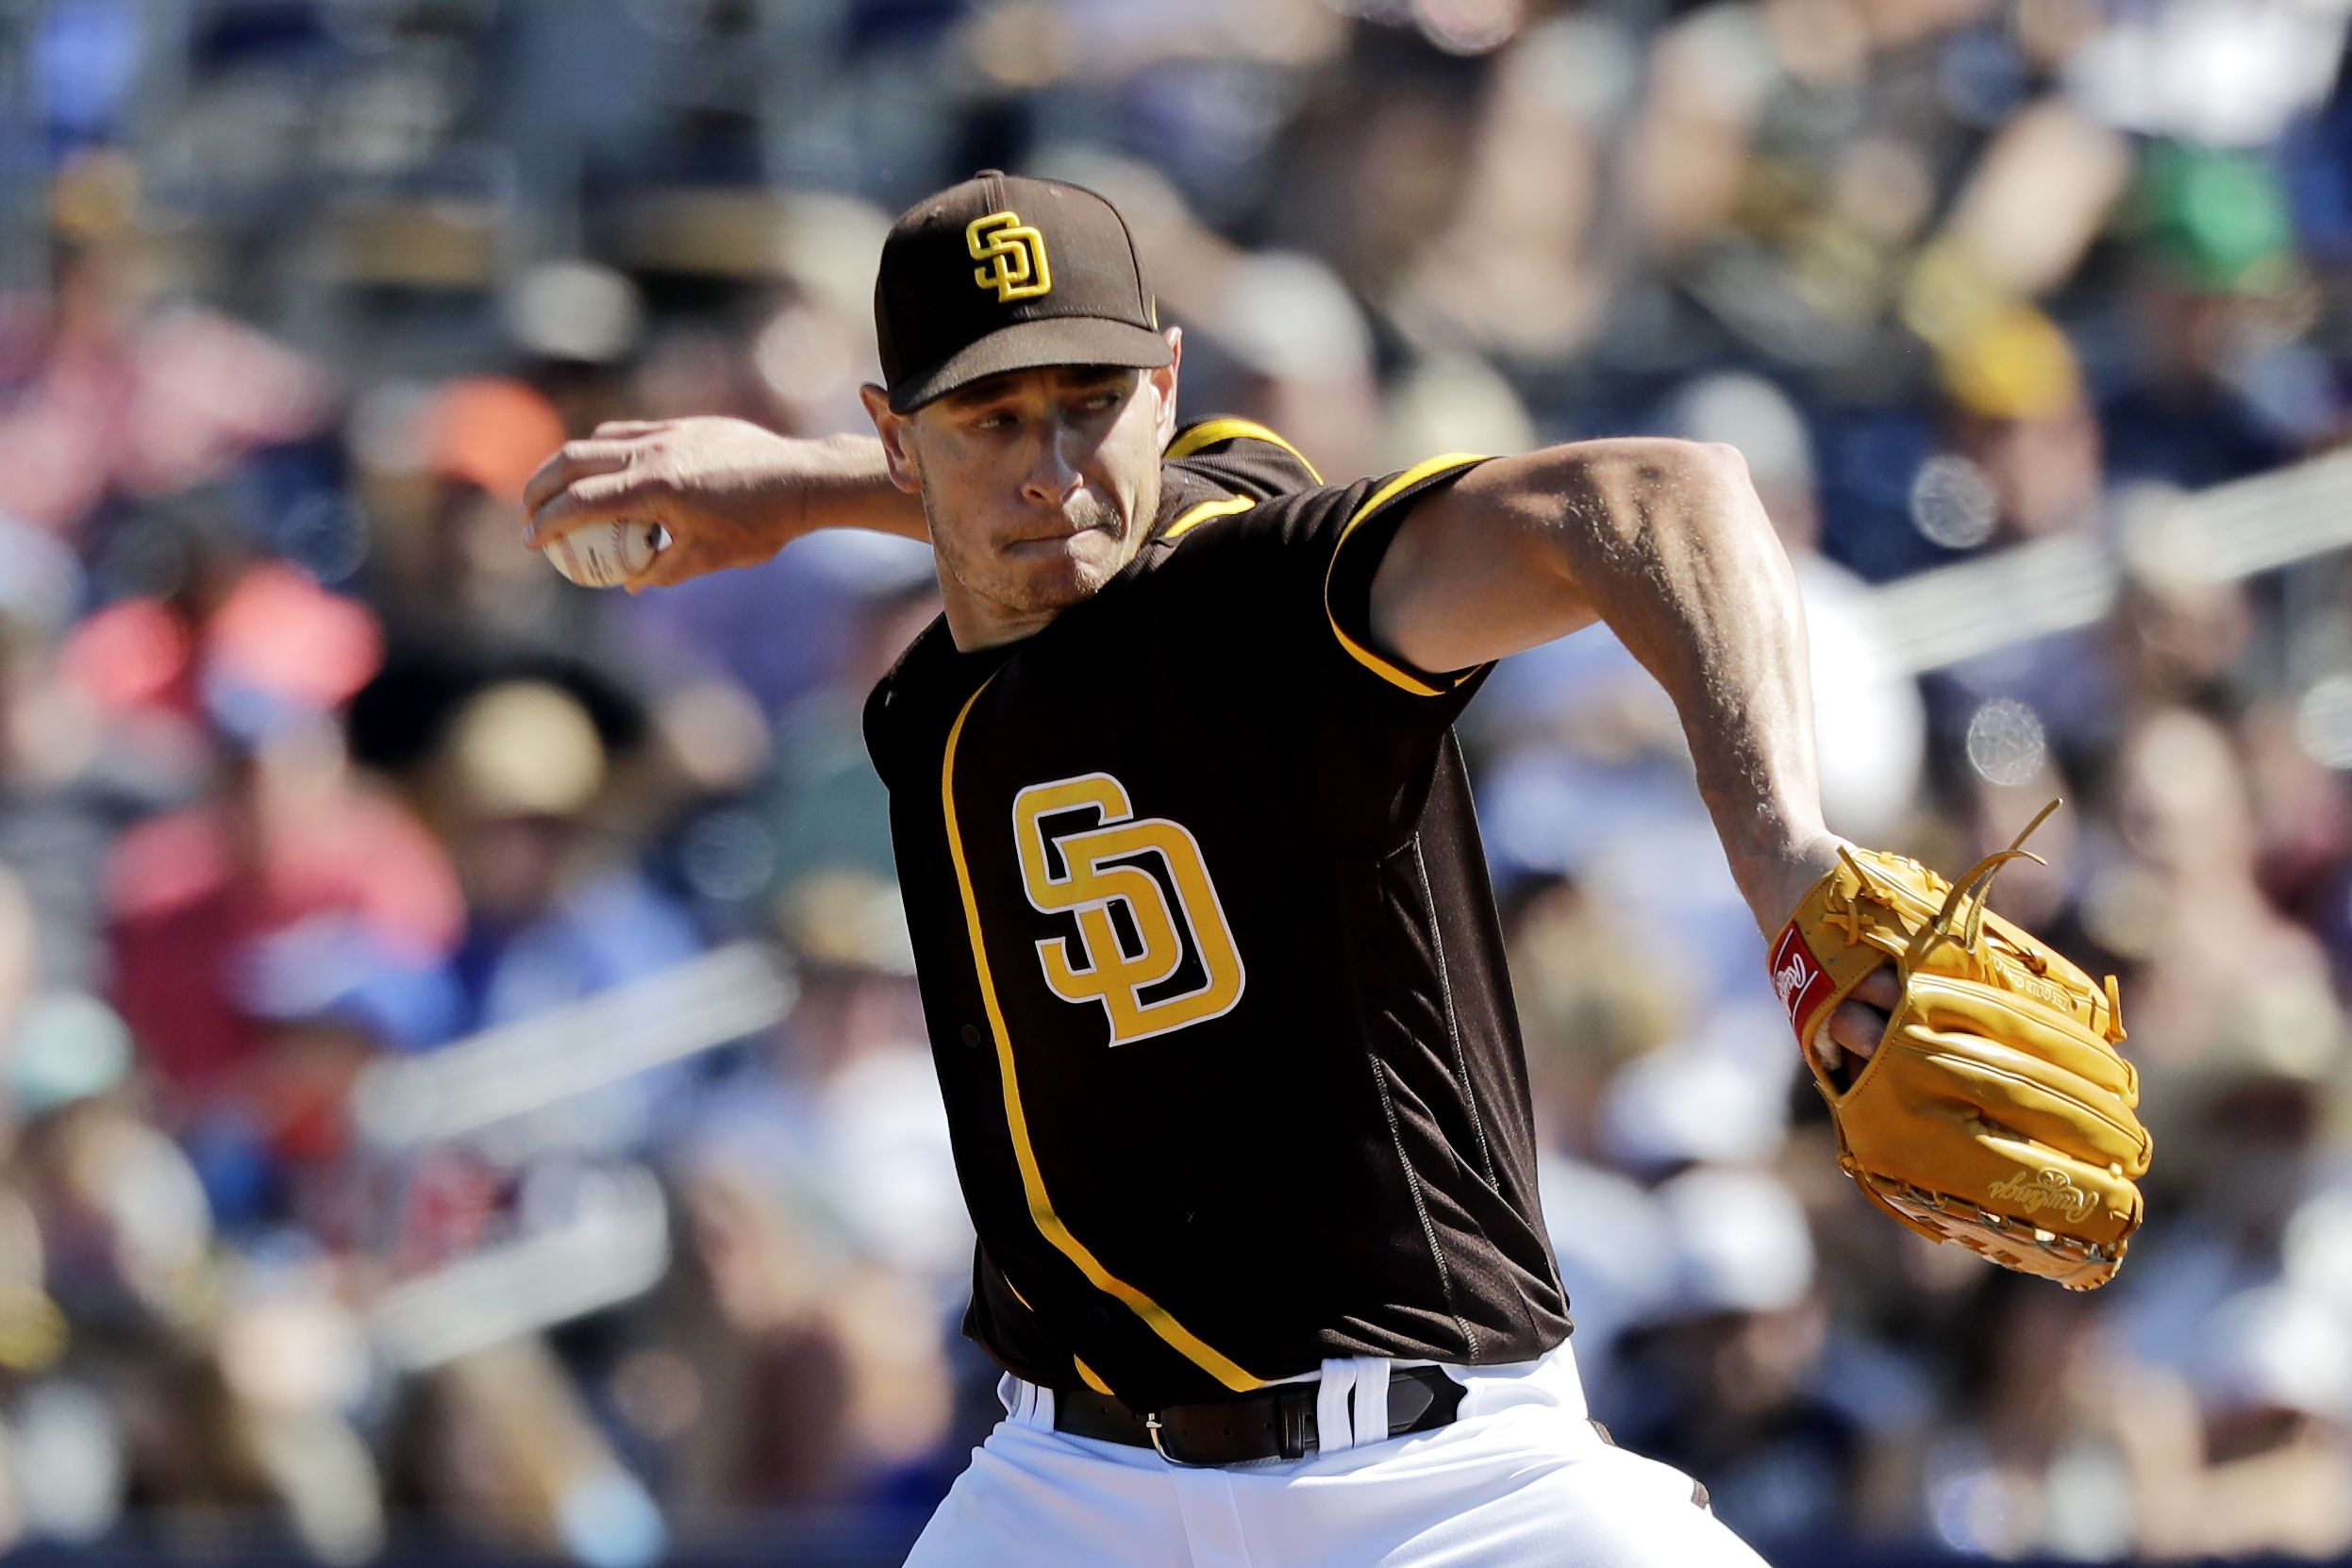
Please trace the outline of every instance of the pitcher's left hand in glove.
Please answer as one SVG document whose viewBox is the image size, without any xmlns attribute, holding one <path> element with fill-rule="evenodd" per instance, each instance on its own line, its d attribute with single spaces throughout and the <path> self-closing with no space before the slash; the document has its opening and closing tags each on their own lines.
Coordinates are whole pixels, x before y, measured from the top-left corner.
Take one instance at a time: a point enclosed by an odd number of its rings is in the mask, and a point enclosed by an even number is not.
<svg viewBox="0 0 2352 1568">
<path fill-rule="evenodd" d="M 1848 849 L 1803 900 L 1770 952 L 1774 980 L 1838 1128 L 1841 1164 L 1875 1203 L 1931 1240 L 1955 1241 L 2005 1266 L 2087 1291 L 2110 1279 L 2143 1212 L 2136 1179 L 2147 1172 L 2151 1141 L 2137 1118 L 2137 1073 L 2114 1047 L 2125 1038 L 2114 978 L 2101 985 L 2035 937 L 1987 910 L 1984 892 L 1999 866 L 2026 852 L 2017 844 L 1980 862 L 1954 886 L 1915 862 L 1884 853 Z M 1877 1048 L 1849 1074 L 1827 1038 L 1827 1020 L 1861 981 L 1884 965 L 1893 965 L 1900 994 Z"/>
</svg>

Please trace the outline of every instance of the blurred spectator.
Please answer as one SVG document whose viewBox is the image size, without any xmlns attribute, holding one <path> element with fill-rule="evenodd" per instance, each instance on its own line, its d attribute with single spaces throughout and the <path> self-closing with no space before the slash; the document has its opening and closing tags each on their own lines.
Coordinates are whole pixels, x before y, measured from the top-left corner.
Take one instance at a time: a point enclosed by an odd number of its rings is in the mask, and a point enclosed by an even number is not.
<svg viewBox="0 0 2352 1568">
<path fill-rule="evenodd" d="M 26 1487 L 16 1503 L 17 1525 L 36 1535 L 89 1542 L 119 1523 L 124 1508 L 153 1509 L 177 1531 L 205 1530 L 251 1543 L 274 1524 L 325 1561 L 357 1561 L 381 1547 L 384 1528 L 373 1460 L 342 1411 L 358 1398 L 359 1352 L 342 1309 L 325 1294 L 321 1270 L 285 1280 L 266 1295 L 251 1293 L 251 1276 L 225 1282 L 215 1255 L 212 1215 L 194 1168 L 168 1137 L 138 1113 L 126 1088 L 132 1042 L 121 1020 L 94 999 L 58 997 L 36 1011 L 15 1038 L 10 1083 L 25 1129 L 8 1171 L 9 1195 L 38 1232 L 42 1293 L 9 1284 L 0 1364 L 41 1378 L 6 1401 L 10 1470 Z M 71 1335 L 41 1330 L 42 1316 L 59 1308 Z"/>
<path fill-rule="evenodd" d="M 2055 323 L 2028 307 L 1995 309 L 1955 334 L 1942 348 L 1941 369 L 1950 407 L 1951 444 L 1989 489 L 1990 510 L 1980 525 L 1955 514 L 1935 542 L 1955 546 L 2026 542 L 2096 524 L 2102 491 L 2101 425 L 2090 407 L 2076 353 Z"/>
<path fill-rule="evenodd" d="M 91 153 L 63 171 L 53 192 L 46 296 L 0 299 L 0 510 L 83 544 L 108 502 L 164 492 L 219 479 L 246 453 L 317 434 L 332 418 L 331 387 L 320 368 L 220 312 L 193 301 L 158 299 L 156 260 L 139 231 L 140 181 L 136 166 L 118 153 Z"/>
<path fill-rule="evenodd" d="M 2193 1548 L 2223 1558 L 2275 1553 L 2308 1559 L 2334 1559 L 2352 1546 L 2352 1345 L 2341 1314 L 2286 1288 L 2267 1287 L 2242 1293 L 2220 1305 L 2200 1326 L 2201 1346 L 2194 1375 L 2210 1470 L 2194 1494 Z"/>
<path fill-rule="evenodd" d="M 1628 1374 L 1620 1348 L 1628 1334 L 1637 1334 L 1668 1293 L 1673 1249 L 1667 1224 L 1653 1195 L 1631 1179 L 1605 1166 L 1546 1151 L 1539 1167 L 1540 1198 L 1546 1216 L 1559 1216 L 1549 1235 L 1563 1282 L 1574 1304 L 1576 1356 L 1592 1409 L 1608 1414 L 1629 1406 L 1640 1394 L 1617 1386 Z"/>
<path fill-rule="evenodd" d="M 421 783 L 425 813 L 457 868 L 467 911 L 465 930 L 438 969 L 419 980 L 412 1016 L 423 1032 L 405 1043 L 428 1045 L 538 1013 L 676 963 L 699 951 L 702 940 L 682 910 L 629 862 L 625 844 L 606 842 L 593 816 L 611 780 L 605 744 L 581 702 L 561 688 L 537 680 L 496 683 L 466 700 L 450 720 Z"/>
<path fill-rule="evenodd" d="M 1527 880 L 1517 888 L 1507 930 L 1514 993 L 1519 1003 L 1538 1127 L 1548 1145 L 1585 1156 L 1598 1151 L 1603 1096 L 1611 1081 L 1631 1062 L 1662 1047 L 1694 1022 L 1688 993 L 1670 969 L 1670 958 L 1645 942 L 1628 942 L 1605 906 L 1570 879 Z"/>
<path fill-rule="evenodd" d="M 2263 158 L 2194 145 L 2159 145 L 2146 158 L 2137 202 L 2148 276 L 2127 298 L 2136 375 L 2101 410 L 2119 474 L 2200 488 L 2273 466 L 2332 426 L 2336 414 L 2326 376 L 2293 342 L 2300 311 L 2291 221 L 2276 173 Z"/>
<path fill-rule="evenodd" d="M 914 977 L 911 943 L 894 887 L 868 868 L 843 865 L 809 870 L 785 886 L 776 903 L 776 926 L 796 961 L 799 989 L 791 1011 L 761 1047 L 755 1074 L 730 1087 L 689 1138 L 699 1159 L 792 1169 L 793 1181 L 806 1184 L 845 1246 L 934 1290 L 942 1312 L 959 1307 L 970 1262 L 971 1230 L 960 1205 Z"/>
<path fill-rule="evenodd" d="M 1337 473 L 1368 473 L 1376 467 L 1380 409 L 1379 390 L 1373 375 L 1371 329 L 1338 278 L 1319 261 L 1304 256 L 1270 254 L 1239 259 L 1222 271 L 1213 312 L 1198 324 L 1237 363 L 1241 372 L 1229 400 L 1235 411 L 1280 430 L 1311 459 Z"/>
<path fill-rule="evenodd" d="M 542 394 L 517 381 L 471 376 L 442 385 L 416 410 L 406 442 L 389 441 L 378 452 L 378 560 L 394 636 L 444 648 L 574 650 L 587 640 L 586 613 L 593 596 L 573 588 L 531 553 L 515 548 L 524 487 L 532 471 L 568 434 L 559 417 Z"/>
<path fill-rule="evenodd" d="M 0 519 L 0 862 L 13 870 L 30 899 L 40 940 L 30 959 L 42 978 L 54 985 L 91 988 L 104 985 L 111 959 L 106 949 L 101 872 L 113 836 L 130 817 L 169 798 L 182 787 L 176 756 L 149 757 L 104 715 L 92 692 L 67 676 L 59 659 L 83 596 L 86 578 L 74 556 L 44 533 Z"/>
<path fill-rule="evenodd" d="M 2175 709 L 2151 714 L 2133 728 L 2115 760 L 2113 821 L 2124 858 L 2102 871 L 2089 896 L 2085 915 L 2102 946 L 2142 965 L 2131 1027 L 2138 1056 L 2157 1086 L 2223 1046 L 2233 1021 L 2256 1028 L 2238 983 L 2223 972 L 2265 976 L 2263 1007 L 2304 1021 L 2289 1030 L 2305 1044 L 2296 1053 L 2330 1061 L 2339 1047 L 2328 965 L 2315 940 L 2271 907 L 2257 882 L 2252 801 L 2243 766 L 2227 734 L 2209 720 Z"/>
<path fill-rule="evenodd" d="M 2116 677 L 2127 705 L 2142 709 L 2178 705 L 2224 718 L 2243 706 L 2255 615 L 2239 585 L 2198 580 L 2177 572 L 2166 572 L 2160 561 L 2130 573 L 2124 584 L 2109 629 Z"/>
<path fill-rule="evenodd" d="M 506 332 L 525 362 L 521 375 L 553 406 L 566 437 L 586 439 L 601 422 L 634 416 L 626 399 L 626 372 L 643 342 L 645 324 L 642 293 L 627 275 L 601 264 L 576 260 L 542 263 L 514 281 L 504 292 L 500 310 Z"/>
<path fill-rule="evenodd" d="M 829 867 L 852 867 L 886 876 L 892 875 L 887 796 L 866 758 L 862 725 L 866 694 L 916 633 L 938 613 L 938 593 L 926 561 L 921 576 L 903 570 L 910 563 L 900 558 L 842 609 L 853 619 L 835 655 L 839 668 L 826 685 L 796 702 L 782 720 L 777 739 L 777 758 L 761 809 L 775 850 L 770 871 L 775 887 L 787 887 L 807 874 Z"/>
<path fill-rule="evenodd" d="M 558 1362 L 542 1343 L 526 1340 L 509 1342 L 451 1360 L 411 1389 L 393 1441 L 398 1493 L 476 1539 L 512 1550 L 561 1553 L 594 1568 L 639 1568 L 659 1557 L 668 1531 L 642 1485 L 622 1466 Z"/>
<path fill-rule="evenodd" d="M 1816 1536 L 1851 1513 L 1861 1490 L 1871 1433 L 1820 1384 L 1827 1312 L 1814 1287 L 1814 1257 L 1802 1211 L 1784 1187 L 1761 1172 L 1703 1167 L 1675 1177 L 1656 1193 L 1673 1252 L 1669 1290 L 1645 1328 L 1626 1342 L 1631 1375 L 1618 1376 L 1630 1409 L 1612 1426 L 1621 1442 L 1698 1477 L 1719 1515 L 1748 1540 L 1760 1543 Z"/>
<path fill-rule="evenodd" d="M 1949 338 L 1941 352 L 1951 451 L 1929 461 L 1912 489 L 1913 524 L 1935 544 L 1960 551 L 1997 543 L 2043 549 L 2042 559 L 2054 559 L 2069 536 L 2097 535 L 2108 525 L 2101 425 L 2090 405 L 2077 352 L 2056 323 L 2027 306 L 1990 309 Z M 1934 673 L 1924 684 L 1939 737 L 1955 749 L 1982 754 L 1984 726 L 2006 713 L 2047 734 L 2064 758 L 2083 758 L 2111 742 L 2122 701 L 2098 636 L 2080 629 L 2018 642 Z"/>
<path fill-rule="evenodd" d="M 172 714 L 205 724 L 220 747 L 217 794 L 142 823 L 117 842 L 106 877 L 116 994 L 174 1117 L 185 1124 L 267 1099 L 261 1025 L 286 986 L 328 986 L 339 963 L 347 984 L 373 971 L 423 970 L 442 960 L 456 942 L 463 913 L 448 860 L 407 809 L 353 774 L 333 712 L 375 671 L 380 642 L 373 616 L 282 566 L 259 565 L 237 578 L 215 606 L 129 599 L 108 609 L 74 649 L 78 673 L 113 707 Z M 306 961 L 271 959 L 270 942 L 298 940 Z"/>
<path fill-rule="evenodd" d="M 2176 1369 L 2190 1368 L 2203 1344 L 2202 1319 L 2228 1295 L 2272 1280 L 2288 1261 L 2288 1240 L 2323 1177 L 2322 1143 L 2341 1115 L 2341 1024 L 2326 996 L 2285 993 L 2248 1002 L 2247 1014 L 2214 1038 L 2206 1056 L 2161 1077 L 2144 1077 L 2149 1113 L 2171 1156 L 2156 1194 L 2175 1210 L 2139 1259 L 2135 1276 L 2119 1294 L 2117 1312 L 2135 1352 L 2145 1361 Z"/>
<path fill-rule="evenodd" d="M 673 1373 L 700 1390 L 703 1418 L 679 1438 L 678 1502 L 695 1510 L 887 1492 L 892 1475 L 925 1466 L 950 1416 L 942 1342 L 967 1290 L 972 1247 L 913 980 L 912 951 L 895 890 L 869 871 L 843 867 L 811 871 L 786 886 L 776 909 L 780 934 L 798 960 L 799 996 L 746 1077 L 736 1079 L 682 1142 L 683 1181 L 693 1245 L 692 1273 L 667 1309 L 711 1326 L 689 1337 L 700 1348 Z"/>
<path fill-rule="evenodd" d="M 2193 1406 L 2179 1382 L 2116 1356 L 2093 1300 L 2054 1291 L 2014 1275 L 1987 1271 L 1963 1323 L 1966 1336 L 1951 1372 L 1958 1407 L 1919 1450 L 1918 1507 L 1934 1537 L 1969 1554 L 2003 1558 L 2038 1555 L 2109 1560 L 2135 1553 L 2165 1559 L 2195 1549 L 2202 1448 Z"/>
</svg>

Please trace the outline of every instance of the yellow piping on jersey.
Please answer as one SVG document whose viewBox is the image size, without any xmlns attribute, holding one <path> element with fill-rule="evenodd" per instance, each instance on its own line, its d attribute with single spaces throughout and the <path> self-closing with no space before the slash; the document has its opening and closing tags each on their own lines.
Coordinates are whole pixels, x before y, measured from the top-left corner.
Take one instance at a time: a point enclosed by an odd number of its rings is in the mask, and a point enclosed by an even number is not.
<svg viewBox="0 0 2352 1568">
<path fill-rule="evenodd" d="M 1325 586 L 1326 615 L 1338 641 L 1352 657 L 1392 684 L 1417 695 L 1439 696 L 1460 680 L 1439 687 L 1384 659 L 1349 636 L 1329 609 L 1330 585 L 1340 552 L 1359 525 L 1407 489 L 1457 468 L 1485 460 L 1481 455 L 1455 453 L 1431 458 L 1403 472 L 1370 496 L 1347 521 L 1334 545 Z"/>
<path fill-rule="evenodd" d="M 1163 540 L 1174 540 L 1200 524 L 1250 509 L 1257 504 L 1251 497 L 1237 497 L 1226 500 L 1199 503 L 1179 516 L 1160 536 Z"/>
<path fill-rule="evenodd" d="M 1116 1397 L 1112 1390 L 1103 1378 L 1082 1359 L 1073 1356 L 1073 1363 L 1083 1383 L 1093 1391 L 1107 1397 Z"/>
<path fill-rule="evenodd" d="M 1279 434 L 1254 421 L 1237 417 L 1222 417 L 1208 420 L 1182 432 L 1170 444 L 1163 455 L 1167 460 L 1177 460 L 1195 455 L 1209 446 L 1234 440 L 1252 439 L 1269 442 L 1287 452 L 1304 467 L 1312 481 L 1319 486 L 1324 481 L 1314 466 L 1299 450 Z"/>
<path fill-rule="evenodd" d="M 1009 1127 L 1031 1217 L 1045 1239 L 1078 1268 L 1091 1284 L 1122 1302 L 1162 1340 L 1229 1390 L 1244 1393 L 1266 1383 L 1200 1340 L 1143 1292 L 1111 1275 L 1086 1246 L 1072 1234 L 1052 1207 L 1030 1143 L 1009 1037 L 987 959 L 978 910 L 960 838 L 953 792 L 953 771 L 959 737 L 973 707 L 993 679 L 993 675 L 967 701 L 951 727 L 942 760 L 942 806 L 948 844 L 965 914 L 976 977 L 995 1047 Z"/>
</svg>

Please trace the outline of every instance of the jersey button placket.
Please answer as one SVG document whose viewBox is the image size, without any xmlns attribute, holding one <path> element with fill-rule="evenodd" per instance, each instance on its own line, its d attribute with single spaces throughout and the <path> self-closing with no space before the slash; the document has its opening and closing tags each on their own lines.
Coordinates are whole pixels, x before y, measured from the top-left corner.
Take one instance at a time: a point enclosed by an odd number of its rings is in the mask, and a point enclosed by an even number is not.
<svg viewBox="0 0 2352 1568">
<path fill-rule="evenodd" d="M 965 1048 L 977 1051 L 985 1044 L 985 1035 L 979 1026 L 974 1024 L 966 1023 L 959 1031 L 959 1041 Z"/>
</svg>

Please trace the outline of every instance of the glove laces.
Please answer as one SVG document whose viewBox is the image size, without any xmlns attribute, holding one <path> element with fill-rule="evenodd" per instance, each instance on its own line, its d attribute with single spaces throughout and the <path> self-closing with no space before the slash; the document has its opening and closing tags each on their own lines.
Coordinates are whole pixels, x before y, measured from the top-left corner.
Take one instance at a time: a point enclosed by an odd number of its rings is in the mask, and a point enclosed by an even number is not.
<svg viewBox="0 0 2352 1568">
<path fill-rule="evenodd" d="M 1999 870 L 2012 859 L 2025 859 L 2046 865 L 2043 858 L 2022 847 L 2027 839 L 2062 804 L 2062 798 L 2053 798 L 2019 833 L 2009 847 L 1984 858 L 1954 883 L 1936 917 L 1914 935 L 1906 961 L 1917 965 L 1942 942 L 1955 941 L 1954 926 L 1957 917 L 1961 927 L 1958 940 L 1963 950 L 1973 955 L 1980 950 L 1983 922 L 1989 908 L 1990 885 Z M 2032 953 L 2019 955 L 2039 975 L 2046 968 Z"/>
<path fill-rule="evenodd" d="M 2001 868 L 2015 858 L 2046 864 L 2043 858 L 2023 848 L 2024 843 L 2062 803 L 2062 796 L 2046 804 L 2006 848 L 1981 859 L 1952 886 L 1936 915 L 1913 934 L 1904 956 L 1905 962 L 1916 967 L 1942 942 L 1954 942 L 1976 962 L 1984 962 L 1983 931 L 1992 881 Z M 2119 990 L 2114 975 L 2105 976 L 2106 1016 L 2102 1030 L 2110 1045 L 2127 1038 L 2122 1022 Z M 1876 878 L 1849 849 L 1841 845 L 1840 856 L 1864 887 L 1876 887 Z M 2036 976 L 2046 976 L 2048 966 L 2042 955 L 2028 949 L 2015 950 L 2015 959 Z"/>
</svg>

